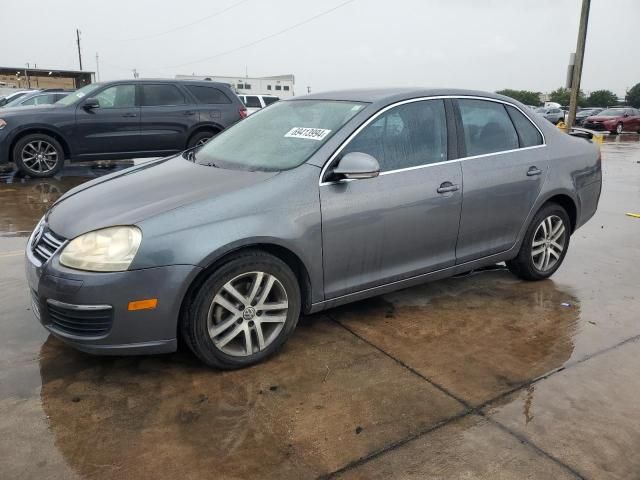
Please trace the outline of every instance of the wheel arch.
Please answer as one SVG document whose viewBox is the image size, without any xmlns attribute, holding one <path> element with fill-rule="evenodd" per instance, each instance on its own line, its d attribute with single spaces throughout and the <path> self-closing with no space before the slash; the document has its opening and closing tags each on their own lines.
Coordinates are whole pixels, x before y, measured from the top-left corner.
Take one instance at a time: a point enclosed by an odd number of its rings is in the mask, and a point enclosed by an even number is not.
<svg viewBox="0 0 640 480">
<path fill-rule="evenodd" d="M 9 149 L 9 153 L 11 160 L 13 160 L 15 147 L 18 141 L 28 135 L 33 134 L 42 134 L 50 136 L 57 140 L 63 148 L 64 156 L 65 160 L 71 158 L 71 150 L 68 142 L 60 132 L 50 128 L 38 126 L 34 126 L 22 130 L 15 135 L 10 144 Z"/>
<path fill-rule="evenodd" d="M 190 131 L 186 141 L 185 148 L 187 148 L 193 136 L 201 132 L 205 132 L 206 131 L 214 133 L 219 133 L 223 131 L 224 127 L 218 124 L 214 123 L 207 123 L 205 124 L 200 124 L 195 127 Z"/>
<path fill-rule="evenodd" d="M 301 290 L 302 309 L 302 313 L 308 313 L 311 307 L 311 298 L 312 286 L 308 270 L 306 266 L 299 256 L 290 249 L 284 246 L 274 243 L 253 243 L 234 247 L 227 250 L 221 253 L 210 260 L 208 265 L 191 281 L 182 300 L 179 319 L 177 323 L 177 333 L 179 337 L 182 320 L 184 317 L 186 309 L 200 286 L 202 285 L 211 274 L 232 258 L 240 253 L 248 251 L 259 251 L 271 254 L 286 263 L 296 276 Z"/>
<path fill-rule="evenodd" d="M 577 225 L 578 213 L 578 209 L 576 201 L 572 197 L 568 195 L 563 193 L 559 193 L 551 196 L 544 201 L 537 210 L 538 211 L 545 205 L 549 203 L 555 203 L 561 206 L 568 213 L 571 224 L 571 234 L 575 231 Z"/>
</svg>

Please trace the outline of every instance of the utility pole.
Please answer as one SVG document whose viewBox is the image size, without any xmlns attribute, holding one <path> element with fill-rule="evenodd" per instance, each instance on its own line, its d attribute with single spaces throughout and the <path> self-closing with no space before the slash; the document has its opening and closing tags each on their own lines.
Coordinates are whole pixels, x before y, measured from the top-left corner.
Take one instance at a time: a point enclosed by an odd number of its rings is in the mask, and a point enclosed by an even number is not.
<svg viewBox="0 0 640 480">
<path fill-rule="evenodd" d="M 583 63 L 586 42 L 587 30 L 590 7 L 591 0 L 583 0 L 582 5 L 579 28 L 576 50 L 575 66 L 574 66 L 571 90 L 569 114 L 566 127 L 571 128 L 575 121 L 577 106 L 577 102 L 580 89 L 581 78 Z"/>
<path fill-rule="evenodd" d="M 97 81 L 100 81 L 100 73 L 99 60 L 99 56 L 97 51 L 96 53 L 96 65 Z"/>
<path fill-rule="evenodd" d="M 133 77 L 136 79 L 140 78 L 139 77 L 139 72 L 138 74 L 137 69 L 134 68 L 132 71 L 133 73 Z"/>
<path fill-rule="evenodd" d="M 77 41 L 78 56 L 79 62 L 79 69 L 82 70 L 83 70 L 82 62 L 81 49 L 80 37 L 80 33 L 79 29 L 76 29 Z"/>
</svg>

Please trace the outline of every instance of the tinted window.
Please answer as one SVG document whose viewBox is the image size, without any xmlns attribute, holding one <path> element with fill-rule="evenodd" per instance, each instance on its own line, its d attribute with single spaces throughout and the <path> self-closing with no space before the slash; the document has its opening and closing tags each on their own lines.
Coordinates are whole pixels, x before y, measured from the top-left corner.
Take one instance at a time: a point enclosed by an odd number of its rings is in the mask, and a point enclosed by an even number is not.
<svg viewBox="0 0 640 480">
<path fill-rule="evenodd" d="M 263 97 L 263 100 L 266 106 L 267 106 L 278 101 L 280 99 L 277 97 Z"/>
<path fill-rule="evenodd" d="M 519 145 L 516 131 L 509 117 L 503 104 L 495 102 L 480 100 L 468 100 L 462 99 L 458 101 L 462 120 L 467 156 L 472 156 L 508 150 L 517 149 Z"/>
<path fill-rule="evenodd" d="M 220 90 L 216 88 L 192 85 L 187 85 L 186 87 L 189 92 L 196 98 L 199 103 L 208 104 L 230 104 L 231 100 Z"/>
<path fill-rule="evenodd" d="M 394 107 L 383 114 L 366 127 L 346 146 L 341 155 L 351 152 L 362 152 L 371 155 L 378 160 L 382 171 L 387 171 L 423 165 L 447 160 L 447 136 L 444 104 L 443 100 L 430 100 L 410 103 Z"/>
<path fill-rule="evenodd" d="M 528 147 L 542 144 L 542 136 L 535 126 L 517 109 L 511 106 L 507 105 L 506 108 L 516 128 L 520 142 L 520 147 Z"/>
<path fill-rule="evenodd" d="M 95 96 L 98 101 L 101 108 L 129 108 L 135 106 L 135 85 L 117 85 L 107 88 Z"/>
<path fill-rule="evenodd" d="M 261 108 L 262 106 L 258 97 L 256 96 L 247 96 L 246 99 L 245 104 L 247 107 L 254 108 Z"/>
<path fill-rule="evenodd" d="M 186 103 L 183 95 L 175 85 L 167 84 L 159 84 L 155 85 L 142 85 L 142 106 L 161 106 L 182 105 Z"/>
</svg>

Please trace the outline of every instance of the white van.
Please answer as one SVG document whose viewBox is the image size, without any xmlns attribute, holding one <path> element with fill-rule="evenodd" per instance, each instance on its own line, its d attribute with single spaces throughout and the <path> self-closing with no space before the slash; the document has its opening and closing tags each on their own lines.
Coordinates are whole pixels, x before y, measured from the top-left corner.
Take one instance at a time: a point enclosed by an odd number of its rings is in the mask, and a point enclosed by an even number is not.
<svg viewBox="0 0 640 480">
<path fill-rule="evenodd" d="M 247 116 L 269 105 L 278 101 L 279 99 L 278 97 L 267 95 L 250 95 L 240 94 L 238 96 L 245 105 L 247 109 Z"/>
</svg>

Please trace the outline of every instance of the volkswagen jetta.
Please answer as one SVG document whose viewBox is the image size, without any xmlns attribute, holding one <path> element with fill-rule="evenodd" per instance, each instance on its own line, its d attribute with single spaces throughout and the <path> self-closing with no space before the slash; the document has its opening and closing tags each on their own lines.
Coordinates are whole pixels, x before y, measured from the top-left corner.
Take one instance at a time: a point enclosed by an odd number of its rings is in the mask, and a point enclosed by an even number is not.
<svg viewBox="0 0 640 480">
<path fill-rule="evenodd" d="M 552 275 L 564 261 L 572 234 L 596 212 L 601 188 L 600 150 L 591 141 L 566 135 L 513 99 L 476 91 L 395 89 L 332 92 L 288 99 L 263 109 L 204 144 L 177 155 L 145 163 L 83 184 L 61 197 L 35 228 L 26 248 L 26 270 L 36 316 L 53 335 L 85 352 L 119 354 L 174 352 L 180 335 L 203 363 L 220 368 L 236 368 L 259 362 L 278 350 L 294 330 L 301 313 L 311 313 L 345 303 L 505 261 L 512 272 L 524 280 L 542 280 Z"/>
</svg>

